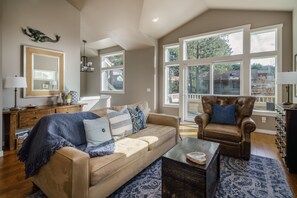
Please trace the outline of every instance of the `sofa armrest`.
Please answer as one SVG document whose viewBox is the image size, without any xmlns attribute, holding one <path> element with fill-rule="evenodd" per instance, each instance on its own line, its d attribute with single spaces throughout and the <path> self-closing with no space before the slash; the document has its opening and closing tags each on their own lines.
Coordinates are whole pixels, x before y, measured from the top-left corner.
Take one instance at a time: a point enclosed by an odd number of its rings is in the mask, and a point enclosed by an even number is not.
<svg viewBox="0 0 297 198">
<path fill-rule="evenodd" d="M 55 153 L 50 159 L 48 163 L 41 167 L 37 175 L 32 177 L 32 181 L 49 197 L 81 197 L 83 198 L 88 197 L 89 183 L 89 159 L 90 159 L 88 154 L 77 149 L 72 147 L 63 147 L 55 152 Z"/>
<path fill-rule="evenodd" d="M 210 118 L 209 114 L 205 113 L 204 113 L 197 115 L 195 118 L 195 122 L 198 126 L 198 138 L 203 138 L 204 134 L 203 135 L 204 131 L 204 130 L 206 126 L 209 122 Z"/>
<path fill-rule="evenodd" d="M 160 125 L 171 126 L 176 128 L 176 142 L 178 141 L 179 137 L 179 128 L 180 120 L 178 116 L 169 115 L 167 114 L 149 113 L 147 121 L 148 123 Z"/>
</svg>

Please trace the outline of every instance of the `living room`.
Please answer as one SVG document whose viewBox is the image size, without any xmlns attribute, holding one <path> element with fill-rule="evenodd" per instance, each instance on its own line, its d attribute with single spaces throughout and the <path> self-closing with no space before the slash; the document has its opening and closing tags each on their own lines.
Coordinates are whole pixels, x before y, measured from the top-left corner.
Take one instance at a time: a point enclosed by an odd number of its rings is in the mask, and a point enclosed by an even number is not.
<svg viewBox="0 0 297 198">
<path fill-rule="evenodd" d="M 268 105 L 276 103 L 280 104 L 288 100 L 297 104 L 296 90 L 295 85 L 290 87 L 290 94 L 288 99 L 286 85 L 275 84 L 277 72 L 286 71 L 295 71 L 296 66 L 297 42 L 297 3 L 293 0 L 281 1 L 277 0 L 260 2 L 243 0 L 235 3 L 230 0 L 223 3 L 212 0 L 187 1 L 183 2 L 136 0 L 129 2 L 110 1 L 40 0 L 1 0 L 1 49 L 1 65 L 0 70 L 2 75 L 0 104 L 1 110 L 13 107 L 15 102 L 13 89 L 4 88 L 4 81 L 5 77 L 25 76 L 23 46 L 35 47 L 63 52 L 65 56 L 64 75 L 64 83 L 67 90 L 75 91 L 82 97 L 105 95 L 111 95 L 110 106 L 124 105 L 146 100 L 152 112 L 162 113 L 180 117 L 182 123 L 197 126 L 193 118 L 203 111 L 200 97 L 204 94 L 220 95 L 212 85 L 216 85 L 218 79 L 211 76 L 212 69 L 208 70 L 209 82 L 198 82 L 197 77 L 189 81 L 188 69 L 200 65 L 210 65 L 222 63 L 240 64 L 240 70 L 229 70 L 236 87 L 224 95 L 249 95 L 253 89 L 250 81 L 251 75 L 250 66 L 254 60 L 273 58 L 269 65 L 274 67 L 273 93 L 268 96 L 254 95 L 257 99 L 252 117 L 257 126 L 256 133 L 266 134 L 270 137 L 276 134 L 275 121 L 276 111 Z M 186 53 L 183 47 L 189 42 L 206 38 L 216 35 L 228 35 L 232 43 L 232 35 L 241 32 L 242 52 L 223 57 L 209 57 L 201 62 L 198 58 L 191 60 L 174 58 L 167 62 L 167 55 L 172 48 L 179 50 L 177 54 L 180 56 Z M 111 91 L 110 85 L 104 86 L 104 70 L 102 58 L 123 53 L 124 65 L 117 67 L 122 78 L 116 77 L 123 83 L 117 88 L 117 81 L 111 85 L 115 91 Z M 260 52 L 254 56 L 249 54 L 250 45 L 249 38 L 265 32 L 273 32 L 275 50 Z M 38 106 L 56 104 L 56 95 L 51 97 L 24 97 L 24 89 L 18 89 L 17 96 L 18 105 L 25 106 L 32 104 Z M 35 42 L 21 31 L 29 27 L 41 31 L 51 38 L 57 35 L 61 36 L 58 42 Z M 84 54 L 92 62 L 93 72 L 81 72 L 81 58 Z M 0 125 L 0 157 L 6 156 L 2 148 L 6 143 L 1 116 Z M 178 66 L 180 70 L 170 77 L 169 68 Z M 199 83 L 204 84 L 200 90 L 195 86 Z M 231 44 L 233 53 L 238 49 Z M 178 90 L 171 89 L 177 83 Z M 190 82 L 193 87 L 188 89 Z M 194 132 L 197 137 L 197 127 Z M 172 100 L 174 94 L 178 96 Z M 88 41 L 84 45 L 83 40 Z M 258 142 L 264 141 L 259 138 Z M 0 162 L 5 165 L 5 161 Z"/>
</svg>

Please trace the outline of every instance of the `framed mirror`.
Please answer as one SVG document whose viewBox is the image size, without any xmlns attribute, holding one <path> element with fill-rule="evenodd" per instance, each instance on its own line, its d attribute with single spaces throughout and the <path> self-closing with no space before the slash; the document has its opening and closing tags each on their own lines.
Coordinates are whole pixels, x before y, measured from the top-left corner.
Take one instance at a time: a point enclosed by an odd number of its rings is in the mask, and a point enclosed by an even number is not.
<svg viewBox="0 0 297 198">
<path fill-rule="evenodd" d="M 24 75 L 27 81 L 27 87 L 24 92 L 24 97 L 43 97 L 57 95 L 64 90 L 64 64 L 65 56 L 63 52 L 41 48 L 29 46 L 23 46 L 24 58 Z"/>
</svg>

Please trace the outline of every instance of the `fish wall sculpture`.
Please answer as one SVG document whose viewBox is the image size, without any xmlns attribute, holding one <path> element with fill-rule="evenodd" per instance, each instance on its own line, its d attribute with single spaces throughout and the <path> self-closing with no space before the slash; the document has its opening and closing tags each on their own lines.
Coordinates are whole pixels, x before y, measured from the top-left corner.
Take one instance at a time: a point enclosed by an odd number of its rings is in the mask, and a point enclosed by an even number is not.
<svg viewBox="0 0 297 198">
<path fill-rule="evenodd" d="M 60 36 L 56 35 L 55 36 L 55 40 L 47 36 L 42 32 L 38 30 L 28 27 L 26 28 L 28 29 L 22 28 L 22 32 L 26 35 L 30 37 L 32 41 L 37 42 L 51 42 L 55 43 L 59 41 L 60 40 Z"/>
</svg>

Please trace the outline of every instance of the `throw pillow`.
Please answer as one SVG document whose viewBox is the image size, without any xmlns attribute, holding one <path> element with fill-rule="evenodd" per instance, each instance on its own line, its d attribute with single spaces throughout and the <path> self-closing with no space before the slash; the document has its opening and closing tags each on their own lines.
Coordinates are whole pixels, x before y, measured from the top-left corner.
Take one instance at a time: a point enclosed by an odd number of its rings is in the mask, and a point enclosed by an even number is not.
<svg viewBox="0 0 297 198">
<path fill-rule="evenodd" d="M 143 112 L 138 105 L 135 109 L 128 108 L 128 110 L 130 114 L 132 122 L 133 128 L 133 133 L 135 133 L 141 130 L 142 129 L 146 128 L 146 121 L 145 116 Z"/>
<path fill-rule="evenodd" d="M 107 116 L 109 120 L 111 131 L 112 136 L 116 136 L 121 137 L 128 136 L 126 135 L 132 134 L 133 131 L 131 118 L 128 110 L 126 108 L 123 112 L 119 112 L 115 111 L 108 113 Z"/>
<path fill-rule="evenodd" d="M 94 146 L 96 146 L 112 139 L 109 126 L 109 122 L 107 118 L 105 117 L 101 117 L 103 118 L 92 119 L 94 120 L 83 120 L 86 136 L 87 143 L 87 147 Z"/>
<path fill-rule="evenodd" d="M 211 118 L 211 123 L 226 124 L 231 124 L 235 125 L 236 124 L 235 115 L 235 104 L 232 104 L 225 107 L 225 108 L 217 104 L 214 104 L 213 107 L 213 112 Z"/>
</svg>

